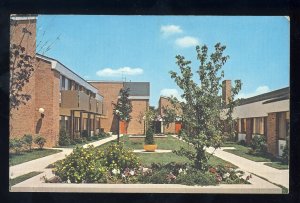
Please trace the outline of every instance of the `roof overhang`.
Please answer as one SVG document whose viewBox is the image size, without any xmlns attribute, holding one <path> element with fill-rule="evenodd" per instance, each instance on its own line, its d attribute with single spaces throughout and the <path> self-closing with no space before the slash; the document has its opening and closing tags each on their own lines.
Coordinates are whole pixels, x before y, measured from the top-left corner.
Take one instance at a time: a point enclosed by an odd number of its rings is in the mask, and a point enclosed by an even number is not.
<svg viewBox="0 0 300 203">
<path fill-rule="evenodd" d="M 58 71 L 61 75 L 63 75 L 68 78 L 75 81 L 82 86 L 96 94 L 98 93 L 98 89 L 90 84 L 78 75 L 62 64 L 58 61 L 54 59 L 38 54 L 35 56 L 41 59 L 45 60 L 51 63 L 51 68 Z"/>
</svg>

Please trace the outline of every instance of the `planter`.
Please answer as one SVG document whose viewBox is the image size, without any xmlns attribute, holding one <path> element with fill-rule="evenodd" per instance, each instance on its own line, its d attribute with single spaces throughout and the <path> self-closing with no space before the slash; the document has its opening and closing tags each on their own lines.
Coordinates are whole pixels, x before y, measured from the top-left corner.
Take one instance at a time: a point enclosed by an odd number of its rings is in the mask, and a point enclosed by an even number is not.
<svg viewBox="0 0 300 203">
<path fill-rule="evenodd" d="M 148 152 L 153 152 L 157 149 L 157 145 L 156 144 L 150 145 L 146 145 L 145 143 L 144 148 L 144 150 Z"/>
</svg>

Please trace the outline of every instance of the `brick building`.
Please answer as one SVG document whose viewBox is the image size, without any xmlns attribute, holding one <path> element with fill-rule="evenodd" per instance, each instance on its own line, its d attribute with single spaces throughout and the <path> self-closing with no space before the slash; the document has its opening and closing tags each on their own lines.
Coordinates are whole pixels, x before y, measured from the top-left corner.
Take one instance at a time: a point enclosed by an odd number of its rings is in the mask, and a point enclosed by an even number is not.
<svg viewBox="0 0 300 203">
<path fill-rule="evenodd" d="M 289 114 L 290 110 L 289 105 L 289 87 L 280 89 L 245 99 L 242 99 L 239 104 L 234 110 L 233 115 L 237 122 L 238 136 L 238 141 L 244 140 L 249 144 L 254 136 L 266 136 L 268 152 L 276 156 L 281 156 L 283 152 L 284 147 L 286 144 L 286 139 L 289 134 L 290 115 Z M 222 92 L 227 93 L 231 91 L 231 83 L 227 80 L 224 84 L 224 88 Z M 223 94 L 223 99 L 226 99 L 226 95 Z"/>
<path fill-rule="evenodd" d="M 129 98 L 133 106 L 131 114 L 132 118 L 130 122 L 127 124 L 123 122 L 120 123 L 120 134 L 145 134 L 145 124 L 143 120 L 143 116 L 149 107 L 150 87 L 150 82 L 133 82 L 111 81 L 90 81 L 88 82 L 97 88 L 99 94 L 103 95 L 104 99 L 104 105 L 106 108 L 105 117 L 101 118 L 102 128 L 106 131 L 110 131 L 116 133 L 117 131 L 117 120 L 113 113 L 113 107 L 112 103 L 117 103 L 118 98 L 120 89 L 124 87 L 125 88 L 129 88 Z"/>
<path fill-rule="evenodd" d="M 65 128 L 72 138 L 76 137 L 85 130 L 91 136 L 101 128 L 100 118 L 105 110 L 103 107 L 103 97 L 98 94 L 98 89 L 94 87 L 75 73 L 58 61 L 53 59 L 36 53 L 36 25 L 37 15 L 31 15 L 25 16 L 15 15 L 11 17 L 11 43 L 20 44 L 25 47 L 27 53 L 35 57 L 34 70 L 30 78 L 29 82 L 25 84 L 23 91 L 31 95 L 31 99 L 25 105 L 21 105 L 18 109 L 12 109 L 10 121 L 11 126 L 10 131 L 10 137 L 20 137 L 26 134 L 39 134 L 45 136 L 47 140 L 46 146 L 51 147 L 57 145 L 59 130 L 61 128 Z M 32 34 L 25 38 L 22 30 L 26 27 Z M 42 109 L 43 113 L 38 112 Z"/>
<path fill-rule="evenodd" d="M 155 129 L 156 133 L 171 133 L 178 134 L 182 127 L 182 125 L 181 121 L 175 121 L 167 126 L 168 125 L 164 125 L 163 119 L 159 119 L 161 120 L 155 122 Z M 158 107 L 158 111 L 159 115 L 163 118 L 164 115 L 163 110 L 165 108 L 174 109 L 174 108 L 170 101 L 169 101 L 167 97 L 161 96 L 159 100 Z M 178 115 L 182 114 L 181 113 L 180 110 L 178 110 L 179 108 L 175 110 Z"/>
</svg>

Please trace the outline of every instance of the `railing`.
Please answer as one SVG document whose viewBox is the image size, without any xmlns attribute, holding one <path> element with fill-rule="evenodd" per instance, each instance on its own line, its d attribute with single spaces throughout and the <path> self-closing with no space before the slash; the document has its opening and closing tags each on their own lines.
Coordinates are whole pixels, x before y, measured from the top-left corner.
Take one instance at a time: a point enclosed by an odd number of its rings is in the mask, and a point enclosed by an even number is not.
<svg viewBox="0 0 300 203">
<path fill-rule="evenodd" d="M 102 114 L 102 101 L 100 101 L 96 99 L 91 97 L 85 93 L 81 91 L 75 90 L 62 90 L 61 93 L 61 108 L 65 108 L 73 110 L 82 110 L 95 113 Z M 97 106 L 97 102 L 98 104 L 98 109 Z M 100 105 L 100 109 L 99 107 Z"/>
</svg>

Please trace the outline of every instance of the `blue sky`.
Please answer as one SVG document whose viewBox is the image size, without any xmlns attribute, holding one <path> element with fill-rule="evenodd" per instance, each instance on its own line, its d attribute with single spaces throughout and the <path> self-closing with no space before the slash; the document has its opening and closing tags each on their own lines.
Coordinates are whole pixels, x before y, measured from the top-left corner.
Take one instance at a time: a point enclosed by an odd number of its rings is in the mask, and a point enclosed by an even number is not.
<svg viewBox="0 0 300 203">
<path fill-rule="evenodd" d="M 71 15 L 39 15 L 37 26 L 37 43 L 42 42 L 37 49 L 42 48 L 41 53 L 56 59 L 87 80 L 111 80 L 120 81 L 126 77 L 126 81 L 150 81 L 150 105 L 156 106 L 160 95 L 170 96 L 170 93 L 177 97 L 181 92 L 169 75 L 170 70 L 179 70 L 175 62 L 175 56 L 179 54 L 192 61 L 192 67 L 195 72 L 199 65 L 196 56 L 195 46 L 206 44 L 211 52 L 218 41 L 227 46 L 225 53 L 231 57 L 224 67 L 225 79 L 241 79 L 243 84 L 239 97 L 247 97 L 289 86 L 289 46 L 290 26 L 287 18 L 279 16 L 275 17 L 201 16 L 93 16 Z M 45 47 L 51 44 L 51 49 L 47 51 Z M 59 36 L 59 40 L 55 39 Z"/>
</svg>

